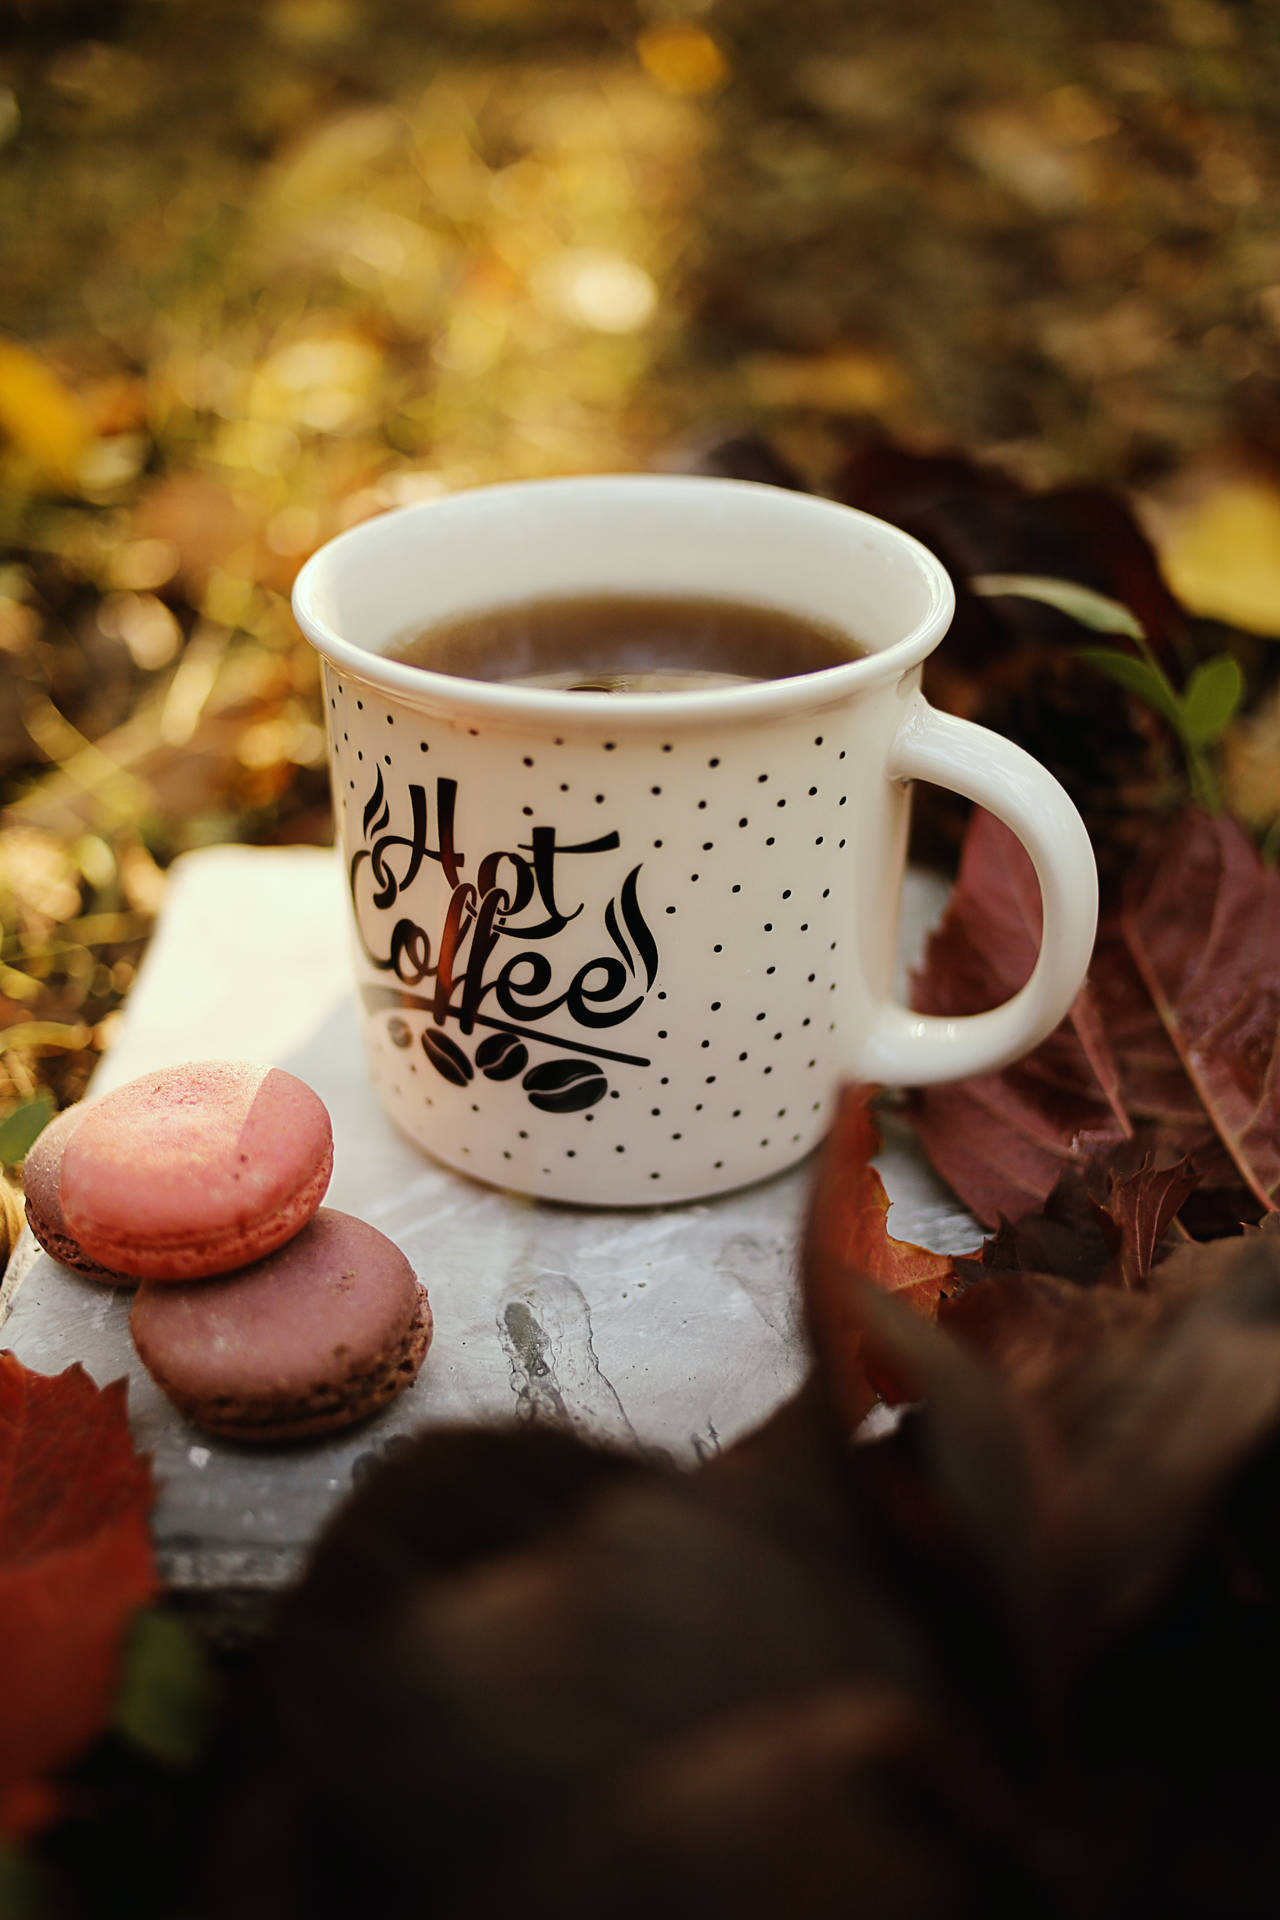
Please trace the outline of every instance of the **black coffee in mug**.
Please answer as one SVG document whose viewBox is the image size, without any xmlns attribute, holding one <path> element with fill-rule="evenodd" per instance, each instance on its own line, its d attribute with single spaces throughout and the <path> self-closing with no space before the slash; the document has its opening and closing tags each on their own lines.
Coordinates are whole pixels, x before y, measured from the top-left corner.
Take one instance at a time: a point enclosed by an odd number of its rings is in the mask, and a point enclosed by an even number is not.
<svg viewBox="0 0 1280 1920">
<path fill-rule="evenodd" d="M 867 651 L 846 633 L 803 616 L 748 604 L 703 597 L 608 594 L 532 600 L 434 625 L 387 649 L 385 657 L 460 678 L 559 690 L 621 693 L 688 692 L 814 673 L 861 657 Z"/>
</svg>

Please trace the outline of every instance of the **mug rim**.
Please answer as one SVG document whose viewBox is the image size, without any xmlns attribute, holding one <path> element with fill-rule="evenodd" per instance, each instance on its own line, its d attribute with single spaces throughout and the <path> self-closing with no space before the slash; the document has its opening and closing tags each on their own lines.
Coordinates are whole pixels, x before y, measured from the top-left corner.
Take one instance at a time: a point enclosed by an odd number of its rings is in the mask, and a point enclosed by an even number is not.
<svg viewBox="0 0 1280 1920">
<path fill-rule="evenodd" d="M 949 574 L 935 555 L 913 535 L 865 511 L 827 498 L 759 482 L 695 475 L 612 473 L 548 477 L 486 484 L 389 509 L 335 535 L 307 559 L 296 577 L 292 593 L 293 614 L 310 645 L 336 669 L 415 708 L 451 710 L 499 720 L 598 726 L 606 717 L 611 728 L 635 731 L 654 726 L 703 725 L 718 719 L 741 720 L 830 704 L 867 687 L 900 677 L 921 663 L 945 635 L 955 611 L 955 590 Z M 923 617 L 900 639 L 837 666 L 763 681 L 685 692 L 614 694 L 483 681 L 394 660 L 342 637 L 314 607 L 315 590 L 338 550 L 354 551 L 367 542 L 370 530 L 394 519 L 406 523 L 437 515 L 478 496 L 519 498 L 561 490 L 590 494 L 624 489 L 655 494 L 685 488 L 725 495 L 780 496 L 793 509 L 845 525 L 853 523 L 887 537 L 915 562 L 929 594 Z"/>
</svg>

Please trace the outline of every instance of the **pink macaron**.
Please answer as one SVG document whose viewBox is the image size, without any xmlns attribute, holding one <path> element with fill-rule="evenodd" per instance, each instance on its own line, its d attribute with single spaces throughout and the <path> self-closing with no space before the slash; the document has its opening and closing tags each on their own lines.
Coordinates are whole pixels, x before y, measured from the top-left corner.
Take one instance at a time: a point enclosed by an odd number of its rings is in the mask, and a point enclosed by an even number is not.
<svg viewBox="0 0 1280 1920">
<path fill-rule="evenodd" d="M 61 1205 L 60 1190 L 62 1161 L 67 1142 L 90 1109 L 83 1104 L 76 1104 L 59 1113 L 41 1132 L 22 1164 L 26 1219 L 40 1245 L 58 1261 L 88 1277 L 107 1283 L 135 1284 L 134 1278 L 104 1267 L 88 1255 L 68 1228 Z"/>
<path fill-rule="evenodd" d="M 352 1216 L 323 1207 L 290 1243 L 241 1271 L 191 1285 L 144 1285 L 138 1292 L 130 1319 L 135 1348 L 155 1382 L 189 1420 L 214 1434 L 251 1441 L 292 1440 L 346 1426 L 381 1408 L 414 1380 L 429 1346 L 433 1323 L 427 1295 L 402 1252 L 382 1233 Z"/>
<path fill-rule="evenodd" d="M 244 1062 L 193 1062 L 141 1076 L 89 1106 L 63 1143 L 57 1194 L 64 1226 L 87 1258 L 117 1273 L 148 1280 L 188 1280 L 223 1273 L 260 1259 L 296 1235 L 318 1209 L 331 1176 L 333 1149 L 329 1115 L 318 1095 L 284 1070 Z"/>
</svg>

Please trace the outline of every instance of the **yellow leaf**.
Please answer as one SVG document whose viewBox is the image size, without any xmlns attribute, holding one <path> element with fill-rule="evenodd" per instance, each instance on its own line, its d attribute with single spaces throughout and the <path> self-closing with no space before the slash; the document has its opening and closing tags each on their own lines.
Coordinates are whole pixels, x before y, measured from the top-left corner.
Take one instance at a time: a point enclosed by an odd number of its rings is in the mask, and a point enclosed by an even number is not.
<svg viewBox="0 0 1280 1920">
<path fill-rule="evenodd" d="M 1160 546 L 1162 567 L 1172 591 L 1189 609 L 1262 634 L 1280 635 L 1280 490 L 1262 479 L 1240 479 L 1224 484 L 1173 522 Z"/>
<path fill-rule="evenodd" d="M 729 77 L 728 62 L 714 39 L 701 28 L 687 22 L 668 22 L 645 28 L 637 38 L 637 52 L 649 76 L 666 90 L 678 94 L 702 94 L 718 90 Z"/>
<path fill-rule="evenodd" d="M 1280 816 L 1280 690 L 1273 690 L 1253 713 L 1233 727 L 1223 743 L 1222 772 L 1225 799 L 1232 812 L 1256 832 L 1266 831 Z"/>
<path fill-rule="evenodd" d="M 750 398 L 761 406 L 810 407 L 851 414 L 878 412 L 902 397 L 905 383 L 901 369 L 890 357 L 874 349 L 849 348 L 811 356 L 756 354 L 747 359 L 743 367 Z"/>
<path fill-rule="evenodd" d="M 74 483 L 82 456 L 94 435 L 87 413 L 78 398 L 34 353 L 11 341 L 0 341 L 0 431 L 4 432 L 45 478 L 67 486 Z"/>
</svg>

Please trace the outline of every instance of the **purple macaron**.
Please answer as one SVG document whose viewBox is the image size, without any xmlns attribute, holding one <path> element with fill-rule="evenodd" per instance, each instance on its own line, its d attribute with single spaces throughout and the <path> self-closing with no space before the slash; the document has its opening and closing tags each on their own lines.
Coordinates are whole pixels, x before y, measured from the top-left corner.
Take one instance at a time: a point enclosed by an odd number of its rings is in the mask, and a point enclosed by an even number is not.
<svg viewBox="0 0 1280 1920">
<path fill-rule="evenodd" d="M 144 1284 L 134 1303 L 130 1326 L 138 1354 L 158 1386 L 193 1424 L 220 1436 L 251 1441 L 292 1440 L 346 1426 L 379 1409 L 414 1381 L 430 1344 L 433 1322 L 426 1294 L 405 1257 L 387 1237 L 357 1218 L 322 1207 L 288 1244 L 240 1271 L 188 1285 Z"/>
</svg>

